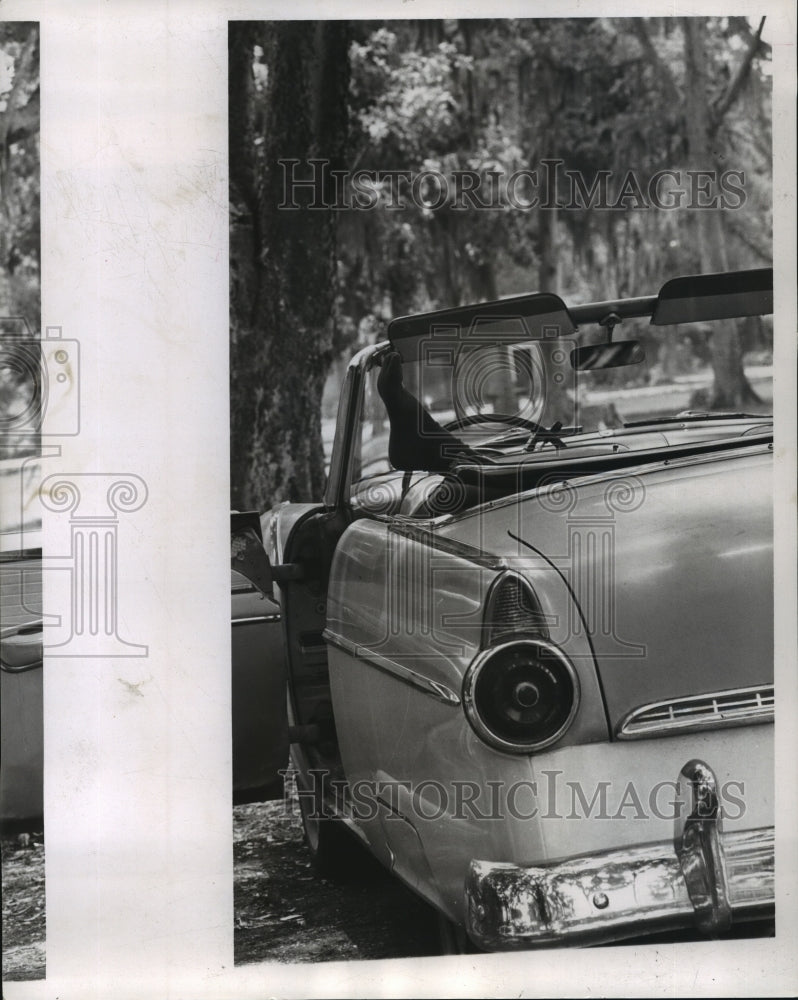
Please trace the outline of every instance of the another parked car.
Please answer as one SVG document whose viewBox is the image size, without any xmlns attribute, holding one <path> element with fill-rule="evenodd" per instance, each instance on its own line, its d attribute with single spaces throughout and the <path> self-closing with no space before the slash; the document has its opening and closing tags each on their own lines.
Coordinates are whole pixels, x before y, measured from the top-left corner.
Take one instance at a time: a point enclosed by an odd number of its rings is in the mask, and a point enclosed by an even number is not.
<svg viewBox="0 0 798 1000">
<path fill-rule="evenodd" d="M 233 798 L 236 803 L 259 801 L 282 797 L 284 789 L 281 773 L 288 765 L 286 715 L 284 710 L 286 682 L 285 661 L 279 605 L 271 598 L 266 596 L 248 579 L 233 568 L 231 581 L 232 675 L 232 728 Z M 249 525 L 259 538 L 259 519 L 235 512 L 230 515 L 232 537 Z"/>
<path fill-rule="evenodd" d="M 43 817 L 43 626 L 41 524 L 0 532 L 0 703 L 2 707 L 2 753 L 0 769 L 0 824 L 6 829 L 38 827 Z M 231 579 L 232 683 L 232 778 L 234 802 L 240 803 L 279 798 L 284 792 L 282 775 L 288 761 L 285 708 L 285 660 L 279 606 L 260 592 L 251 582 L 233 570 Z M 15 481 L 5 493 L 7 511 L 19 506 Z M 231 514 L 233 530 L 252 521 L 245 515 Z M 20 463 L 6 462 L 3 471 L 10 480 Z M 254 517 L 255 530 L 260 531 L 258 517 Z"/>
<path fill-rule="evenodd" d="M 0 532 L 0 699 L 2 746 L 0 760 L 0 821 L 4 827 L 24 826 L 29 820 L 40 820 L 43 810 L 43 698 L 41 532 L 38 528 L 24 533 L 12 530 Z"/>
<path fill-rule="evenodd" d="M 689 333 L 730 356 L 737 342 L 725 327 L 733 317 L 758 317 L 773 311 L 771 270 L 673 278 L 655 295 L 569 307 L 556 295 L 543 293 L 395 319 L 386 341 L 357 353 L 345 374 L 326 493 L 315 503 L 283 504 L 261 517 L 265 550 L 251 525 L 234 536 L 234 567 L 280 603 L 286 648 L 290 734 L 307 841 L 319 864 L 341 865 L 348 832 L 482 949 L 612 941 L 678 927 L 718 934 L 734 923 L 773 916 L 773 685 L 771 481 L 772 429 L 763 381 L 745 413 L 688 402 L 698 380 L 711 385 L 711 372 L 668 373 L 669 344 Z"/>
</svg>

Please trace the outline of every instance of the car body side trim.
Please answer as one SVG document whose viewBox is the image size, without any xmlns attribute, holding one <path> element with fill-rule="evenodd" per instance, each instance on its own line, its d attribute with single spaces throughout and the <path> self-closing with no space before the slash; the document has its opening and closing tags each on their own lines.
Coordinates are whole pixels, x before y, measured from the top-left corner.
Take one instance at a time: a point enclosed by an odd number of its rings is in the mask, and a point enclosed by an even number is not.
<svg viewBox="0 0 798 1000">
<path fill-rule="evenodd" d="M 460 705 L 461 701 L 460 697 L 445 685 L 421 674 L 389 658 L 376 653 L 366 647 L 345 638 L 329 629 L 325 629 L 323 636 L 327 643 L 391 676 L 404 683 L 414 687 L 444 703 L 455 706 Z"/>
<path fill-rule="evenodd" d="M 430 547 L 450 554 L 487 569 L 500 570 L 509 568 L 506 559 L 484 551 L 470 544 L 448 537 L 439 535 L 427 527 L 414 523 L 393 520 L 390 524 L 389 531 Z"/>
</svg>

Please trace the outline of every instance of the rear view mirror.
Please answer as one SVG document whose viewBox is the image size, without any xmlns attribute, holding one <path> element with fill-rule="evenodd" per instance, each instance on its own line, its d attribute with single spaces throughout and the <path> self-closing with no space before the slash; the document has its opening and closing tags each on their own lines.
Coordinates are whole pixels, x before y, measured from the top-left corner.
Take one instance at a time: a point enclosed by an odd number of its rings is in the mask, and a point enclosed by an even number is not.
<svg viewBox="0 0 798 1000">
<path fill-rule="evenodd" d="M 258 512 L 231 512 L 231 568 L 242 575 L 253 584 L 259 592 L 270 599 L 274 599 L 272 574 L 270 562 L 263 545 Z"/>
<path fill-rule="evenodd" d="M 610 368 L 638 364 L 645 360 L 645 350 L 638 340 L 604 343 L 580 347 L 573 350 L 570 355 L 571 364 L 574 369 L 579 371 Z"/>
</svg>

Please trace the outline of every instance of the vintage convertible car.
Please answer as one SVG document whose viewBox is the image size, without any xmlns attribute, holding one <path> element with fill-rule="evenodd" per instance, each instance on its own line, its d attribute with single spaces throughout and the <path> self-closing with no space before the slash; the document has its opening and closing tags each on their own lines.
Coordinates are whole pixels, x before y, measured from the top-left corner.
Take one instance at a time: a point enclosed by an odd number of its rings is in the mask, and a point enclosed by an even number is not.
<svg viewBox="0 0 798 1000">
<path fill-rule="evenodd" d="M 771 270 L 673 278 L 656 295 L 568 307 L 556 294 L 540 293 L 393 320 L 387 340 L 354 357 L 344 380 L 326 493 L 318 503 L 283 504 L 234 533 L 232 563 L 265 596 L 279 599 L 286 650 L 289 729 L 274 727 L 272 744 L 290 739 L 307 842 L 320 867 L 342 865 L 349 833 L 439 911 L 447 925 L 484 950 L 601 943 L 682 928 L 713 934 L 774 917 L 772 540 L 771 488 L 772 420 L 767 414 L 710 410 L 706 372 L 668 368 L 678 345 L 729 342 L 728 323 L 772 312 Z M 749 371 L 763 411 L 767 372 Z"/>
</svg>

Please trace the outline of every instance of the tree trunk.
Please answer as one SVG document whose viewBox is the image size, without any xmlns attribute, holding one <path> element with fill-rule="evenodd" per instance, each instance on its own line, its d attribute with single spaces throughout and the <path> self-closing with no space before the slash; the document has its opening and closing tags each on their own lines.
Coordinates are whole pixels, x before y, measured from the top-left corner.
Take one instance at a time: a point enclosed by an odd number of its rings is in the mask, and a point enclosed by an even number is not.
<svg viewBox="0 0 798 1000">
<path fill-rule="evenodd" d="M 705 49 L 705 23 L 703 18 L 683 18 L 685 45 L 685 103 L 689 164 L 694 170 L 706 170 L 714 166 L 709 135 L 713 126 L 708 96 Z M 737 324 L 733 320 L 714 324 L 711 339 L 711 352 L 714 380 L 709 400 L 709 409 L 733 409 L 745 406 L 756 406 L 760 401 L 744 374 L 741 344 Z M 726 252 L 726 238 L 723 225 L 722 208 L 693 208 L 693 214 L 696 221 L 697 251 L 702 272 L 728 271 L 729 264 Z"/>
<path fill-rule="evenodd" d="M 235 220 L 231 232 L 231 502 L 234 507 L 263 509 L 280 500 L 300 501 L 320 498 L 325 483 L 321 431 L 321 402 L 325 376 L 331 360 L 334 333 L 336 256 L 334 211 L 329 207 L 307 209 L 315 192 L 298 188 L 292 200 L 303 207 L 296 209 L 279 207 L 287 201 L 282 160 L 296 159 L 295 178 L 310 176 L 309 159 L 329 161 L 324 177 L 324 202 L 329 206 L 335 199 L 329 170 L 343 169 L 346 137 L 348 78 L 348 31 L 346 22 L 286 22 L 266 23 L 230 22 L 230 136 L 231 198 Z M 263 47 L 266 81 L 259 92 L 253 75 L 254 45 Z"/>
</svg>

